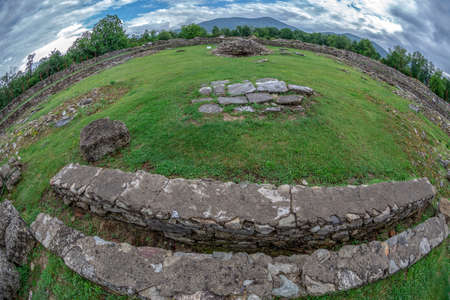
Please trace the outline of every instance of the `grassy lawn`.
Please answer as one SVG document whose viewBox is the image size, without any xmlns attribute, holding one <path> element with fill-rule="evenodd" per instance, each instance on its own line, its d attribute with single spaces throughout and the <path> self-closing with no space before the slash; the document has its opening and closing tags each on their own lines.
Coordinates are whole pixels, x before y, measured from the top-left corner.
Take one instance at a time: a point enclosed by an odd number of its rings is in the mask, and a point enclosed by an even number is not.
<svg viewBox="0 0 450 300">
<path fill-rule="evenodd" d="M 437 154 L 448 154 L 449 138 L 438 127 L 410 110 L 408 101 L 395 95 L 390 87 L 329 58 L 305 51 L 306 57 L 294 56 L 268 55 L 269 63 L 255 63 L 259 58 L 226 58 L 209 55 L 205 46 L 185 47 L 186 52 L 178 53 L 171 49 L 154 55 L 135 59 L 90 77 L 49 99 L 30 119 L 36 119 L 50 112 L 65 102 L 85 94 L 98 87 L 126 87 L 128 92 L 113 104 L 104 104 L 94 115 L 82 110 L 74 120 L 63 128 L 52 128 L 27 147 L 20 150 L 20 155 L 26 164 L 23 179 L 12 194 L 8 195 L 27 222 L 32 222 L 39 212 L 45 212 L 61 217 L 65 222 L 90 234 L 102 234 L 95 226 L 88 233 L 71 210 L 52 198 L 42 201 L 49 188 L 49 180 L 66 164 L 76 161 L 86 165 L 79 152 L 79 137 L 81 129 L 93 120 L 104 117 L 123 121 L 129 129 L 132 137 L 130 146 L 117 153 L 102 160 L 97 165 L 133 171 L 140 169 L 172 177 L 198 178 L 203 177 L 225 180 L 275 183 L 297 183 L 305 179 L 311 184 L 324 185 L 357 184 L 388 180 L 403 180 L 415 177 L 427 176 L 437 186 L 442 170 L 437 161 Z M 191 105 L 190 100 L 200 97 L 198 90 L 202 84 L 215 80 L 228 79 L 235 83 L 247 79 L 252 81 L 265 77 L 272 77 L 292 83 L 311 87 L 320 94 L 307 101 L 307 109 L 304 115 L 296 113 L 269 114 L 263 117 L 257 114 L 244 114 L 245 120 L 225 122 L 222 115 L 205 116 L 196 111 L 200 104 Z M 446 246 L 442 246 L 407 272 L 403 272 L 389 279 L 355 291 L 323 299 L 445 299 L 448 263 Z M 113 299 L 114 297 L 70 272 L 58 258 L 39 249 L 34 252 L 33 261 L 47 256 L 46 268 L 22 268 L 24 280 L 23 298 L 29 286 L 34 290 L 33 299 L 45 299 L 52 295 L 59 299 Z M 439 192 L 446 197 L 450 194 L 447 181 Z M 225 112 L 233 116 L 232 109 L 227 108 Z"/>
</svg>

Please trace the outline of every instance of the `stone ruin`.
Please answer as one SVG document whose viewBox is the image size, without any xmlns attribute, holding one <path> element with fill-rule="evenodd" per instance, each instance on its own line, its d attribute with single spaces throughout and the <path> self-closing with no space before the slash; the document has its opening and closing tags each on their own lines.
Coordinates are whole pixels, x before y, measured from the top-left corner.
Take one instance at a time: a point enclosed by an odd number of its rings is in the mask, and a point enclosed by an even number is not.
<svg viewBox="0 0 450 300">
<path fill-rule="evenodd" d="M 234 112 L 247 112 L 251 113 L 255 112 L 266 113 L 289 111 L 302 112 L 306 110 L 302 105 L 303 99 L 314 95 L 314 90 L 308 87 L 293 84 L 289 84 L 275 78 L 264 78 L 256 80 L 255 84 L 248 80 L 238 83 L 230 84 L 229 80 L 214 81 L 209 84 L 205 84 L 202 88 L 199 89 L 199 93 L 204 98 L 195 99 L 191 101 L 192 104 L 205 103 L 198 108 L 199 112 L 207 114 L 221 113 L 224 106 L 235 105 Z M 264 105 L 265 107 L 261 109 L 256 109 L 250 106 L 254 104 Z M 213 97 L 218 97 L 216 101 Z"/>
<path fill-rule="evenodd" d="M 214 55 L 221 56 L 234 57 L 238 57 L 257 56 L 271 54 L 272 52 L 264 46 L 260 44 L 255 41 L 247 39 L 237 39 L 233 40 L 226 40 L 217 46 L 217 48 L 212 51 Z"/>
<path fill-rule="evenodd" d="M 88 236 L 65 225 L 57 219 L 41 213 L 29 229 L 9 201 L 0 203 L 0 299 L 14 299 L 20 284 L 16 265 L 24 264 L 28 254 L 34 246 L 32 235 L 46 248 L 62 258 L 68 267 L 82 276 L 121 295 L 135 296 L 141 299 L 246 299 L 251 300 L 270 299 L 274 297 L 293 298 L 311 295 L 322 295 L 355 288 L 389 276 L 415 263 L 448 238 L 448 227 L 444 216 L 440 214 L 387 240 L 351 245 L 350 240 L 364 239 L 364 235 L 383 226 L 392 226 L 401 220 L 419 213 L 430 203 L 436 192 L 426 178 L 404 182 L 389 182 L 366 186 L 327 187 L 283 186 L 226 183 L 206 180 L 171 179 L 143 172 L 127 173 L 121 171 L 69 165 L 53 178 L 51 184 L 54 191 L 65 203 L 85 209 L 97 214 L 163 232 L 169 238 L 185 243 L 198 243 L 208 245 L 236 245 L 240 249 L 260 250 L 266 241 L 270 247 L 288 248 L 291 243 L 303 243 L 313 250 L 312 254 L 299 254 L 273 257 L 263 253 L 215 252 L 211 254 L 176 252 L 164 249 L 144 247 L 106 241 L 96 236 Z M 192 100 L 193 104 L 206 102 L 198 109 L 206 113 L 218 113 L 227 105 L 235 105 L 236 112 L 253 112 L 252 103 L 268 105 L 263 112 L 272 112 L 301 107 L 303 97 L 314 95 L 313 89 L 287 84 L 277 79 L 260 79 L 254 84 L 248 81 L 231 85 L 229 81 L 215 81 L 199 90 L 206 98 Z M 266 54 L 264 49 L 251 49 L 257 42 L 243 40 L 234 43 L 239 46 L 221 45 L 214 51 L 216 55 L 243 56 Z M 345 244 L 339 251 L 329 251 L 318 247 L 330 247 L 336 244 Z M 448 213 L 449 203 L 440 201 L 439 210 Z M 130 138 L 125 134 L 126 143 L 121 143 L 116 149 L 128 143 Z M 102 156 L 112 152 L 108 150 Z"/>
</svg>

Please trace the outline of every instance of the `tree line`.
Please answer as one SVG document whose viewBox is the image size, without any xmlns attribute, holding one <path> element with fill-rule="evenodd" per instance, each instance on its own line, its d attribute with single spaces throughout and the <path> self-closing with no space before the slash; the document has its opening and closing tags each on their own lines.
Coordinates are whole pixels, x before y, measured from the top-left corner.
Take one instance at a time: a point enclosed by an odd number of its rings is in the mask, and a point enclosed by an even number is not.
<svg viewBox="0 0 450 300">
<path fill-rule="evenodd" d="M 163 30 L 159 32 L 146 30 L 143 34 L 128 36 L 124 30 L 122 21 L 115 15 L 108 15 L 97 23 L 91 32 L 86 32 L 74 42 L 65 55 L 57 50 L 52 51 L 50 55 L 34 63 L 34 54 L 28 55 L 25 72 L 12 70 L 0 78 L 0 108 L 4 107 L 12 100 L 37 83 L 62 70 L 66 69 L 72 65 L 112 51 L 138 46 L 161 40 L 167 40 L 175 38 L 191 39 L 197 37 L 245 37 L 254 36 L 264 39 L 273 39 L 278 38 L 292 40 L 333 47 L 350 51 L 375 59 L 421 81 L 439 96 L 449 102 L 450 81 L 444 77 L 442 71 L 436 70 L 432 62 L 427 60 L 420 52 L 409 53 L 399 46 L 390 51 L 386 58 L 382 58 L 369 39 L 363 39 L 358 42 L 354 41 L 343 35 L 316 33 L 309 33 L 299 30 L 293 30 L 286 28 L 280 30 L 274 27 L 254 28 L 247 26 L 238 26 L 234 29 L 214 27 L 210 34 L 201 26 L 194 24 L 183 26 L 179 32 Z"/>
</svg>

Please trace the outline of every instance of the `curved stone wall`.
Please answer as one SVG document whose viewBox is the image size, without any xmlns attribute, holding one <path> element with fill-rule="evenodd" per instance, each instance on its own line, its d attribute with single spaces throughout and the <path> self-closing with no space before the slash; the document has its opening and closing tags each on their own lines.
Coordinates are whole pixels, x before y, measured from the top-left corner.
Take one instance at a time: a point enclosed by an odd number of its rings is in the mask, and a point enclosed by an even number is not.
<svg viewBox="0 0 450 300">
<path fill-rule="evenodd" d="M 133 173 L 126 173 L 122 171 L 70 164 L 62 169 L 50 182 L 52 188 L 68 205 L 72 204 L 100 215 L 143 226 L 151 230 L 162 231 L 166 237 L 187 243 L 191 243 L 242 248 L 275 247 L 289 249 L 316 249 L 320 246 L 329 246 L 352 239 L 360 239 L 377 230 L 393 224 L 418 212 L 428 205 L 436 192 L 427 179 L 418 179 L 406 182 L 387 182 L 371 185 L 336 187 L 275 186 L 264 184 L 239 184 L 205 180 L 169 179 L 165 177 L 140 171 Z"/>
<path fill-rule="evenodd" d="M 389 276 L 414 264 L 442 242 L 448 235 L 448 228 L 442 215 L 429 219 L 423 223 L 383 242 L 374 241 L 367 244 L 343 246 L 337 253 L 321 249 L 316 251 L 311 255 L 300 255 L 272 257 L 259 253 L 255 254 L 214 252 L 213 254 L 204 254 L 173 252 L 158 248 L 136 247 L 124 243 L 120 244 L 102 240 L 98 237 L 87 236 L 65 225 L 57 219 L 41 213 L 31 227 L 34 235 L 46 248 L 62 258 L 68 267 L 85 278 L 105 287 L 122 295 L 136 296 L 141 299 L 187 299 L 246 299 L 251 300 L 270 299 L 274 297 L 293 298 L 309 295 L 321 295 L 355 288 Z"/>
</svg>

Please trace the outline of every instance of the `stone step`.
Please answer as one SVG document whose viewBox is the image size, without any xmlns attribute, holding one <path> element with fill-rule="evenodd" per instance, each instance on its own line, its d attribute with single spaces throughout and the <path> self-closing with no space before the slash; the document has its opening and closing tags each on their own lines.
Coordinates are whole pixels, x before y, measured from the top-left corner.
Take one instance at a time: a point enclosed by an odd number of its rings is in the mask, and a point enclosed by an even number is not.
<svg viewBox="0 0 450 300">
<path fill-rule="evenodd" d="M 61 197 L 67 205 L 71 204 L 104 216 L 163 232 L 166 237 L 183 242 L 210 245 L 221 245 L 237 248 L 275 247 L 293 249 L 315 249 L 329 246 L 352 239 L 360 239 L 379 229 L 396 223 L 420 211 L 427 206 L 436 193 L 427 179 L 417 179 L 405 182 L 385 182 L 372 185 L 333 187 L 313 187 L 284 185 L 277 187 L 265 184 L 240 184 L 207 180 L 169 179 L 163 176 L 142 172 L 128 173 L 117 170 L 70 164 L 62 169 L 49 183 L 57 195 Z"/>
<path fill-rule="evenodd" d="M 88 236 L 65 225 L 57 219 L 45 214 L 40 214 L 31 226 L 34 235 L 43 246 L 63 259 L 65 264 L 72 270 L 91 281 L 123 295 L 136 296 L 141 299 L 224 299 L 228 297 L 242 297 L 239 299 L 270 299 L 274 297 L 293 298 L 310 295 L 321 295 L 355 288 L 389 276 L 412 265 L 440 244 L 448 235 L 448 228 L 442 215 L 431 218 L 412 229 L 407 230 L 383 242 L 375 241 L 366 244 L 345 246 L 336 252 L 320 249 L 309 255 L 299 255 L 271 257 L 261 253 L 253 254 L 216 252 L 212 254 L 173 252 L 159 248 L 135 247 L 128 244 L 109 242 L 95 236 Z"/>
</svg>

